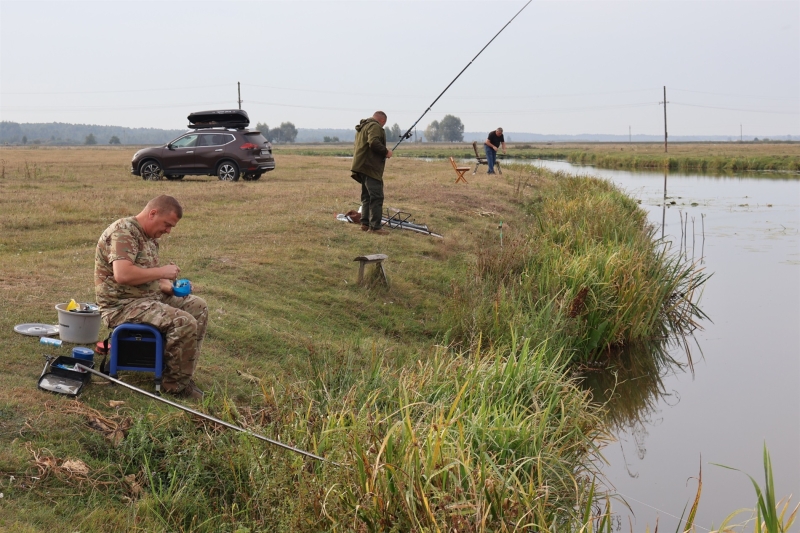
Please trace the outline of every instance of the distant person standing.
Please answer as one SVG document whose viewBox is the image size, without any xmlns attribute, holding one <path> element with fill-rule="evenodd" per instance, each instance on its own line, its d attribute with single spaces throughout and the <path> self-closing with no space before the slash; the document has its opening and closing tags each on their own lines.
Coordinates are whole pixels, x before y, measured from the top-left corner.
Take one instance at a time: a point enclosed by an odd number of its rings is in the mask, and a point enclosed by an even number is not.
<svg viewBox="0 0 800 533">
<path fill-rule="evenodd" d="M 351 168 L 351 177 L 361 184 L 361 229 L 372 233 L 387 234 L 387 230 L 381 228 L 384 196 L 383 189 L 383 174 L 386 160 L 392 156 L 392 150 L 387 148 L 384 127 L 387 121 L 387 115 L 381 111 L 376 111 L 371 118 L 362 119 L 356 127 L 353 161 Z"/>
<path fill-rule="evenodd" d="M 504 154 L 506 154 L 506 147 L 502 128 L 497 128 L 496 130 L 489 133 L 487 139 L 484 143 L 484 147 L 488 165 L 488 174 L 495 174 L 494 169 L 497 151 L 501 146 Z"/>
</svg>

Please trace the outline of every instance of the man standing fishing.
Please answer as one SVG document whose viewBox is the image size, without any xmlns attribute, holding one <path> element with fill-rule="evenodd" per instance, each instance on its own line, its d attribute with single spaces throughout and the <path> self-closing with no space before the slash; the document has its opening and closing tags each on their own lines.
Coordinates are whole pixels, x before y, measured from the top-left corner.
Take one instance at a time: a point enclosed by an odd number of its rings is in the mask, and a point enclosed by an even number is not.
<svg viewBox="0 0 800 533">
<path fill-rule="evenodd" d="M 488 170 L 487 174 L 495 174 L 494 169 L 496 158 L 496 154 L 499 147 L 502 146 L 503 154 L 506 154 L 506 147 L 503 132 L 503 128 L 497 128 L 496 130 L 489 133 L 487 139 L 484 143 L 484 147 L 488 165 Z"/>
<path fill-rule="evenodd" d="M 165 368 L 163 376 L 163 391 L 185 398 L 201 399 L 204 395 L 192 380 L 206 329 L 208 315 L 207 304 L 203 299 L 193 295 L 174 297 L 170 281 L 178 278 L 180 270 L 175 264 L 161 265 L 158 258 L 159 246 L 158 239 L 171 231 L 182 217 L 183 209 L 175 198 L 163 194 L 149 201 L 138 215 L 117 220 L 104 231 L 97 243 L 94 274 L 96 297 L 105 326 L 112 328 L 126 322 L 151 324 L 165 334 Z"/>
<path fill-rule="evenodd" d="M 384 196 L 383 189 L 383 174 L 386 160 L 392 157 L 392 150 L 387 148 L 384 127 L 387 121 L 387 115 L 382 111 L 376 111 L 371 118 L 362 119 L 356 127 L 353 161 L 351 168 L 351 177 L 361 184 L 361 229 L 376 234 L 388 234 L 387 230 L 381 228 Z"/>
</svg>

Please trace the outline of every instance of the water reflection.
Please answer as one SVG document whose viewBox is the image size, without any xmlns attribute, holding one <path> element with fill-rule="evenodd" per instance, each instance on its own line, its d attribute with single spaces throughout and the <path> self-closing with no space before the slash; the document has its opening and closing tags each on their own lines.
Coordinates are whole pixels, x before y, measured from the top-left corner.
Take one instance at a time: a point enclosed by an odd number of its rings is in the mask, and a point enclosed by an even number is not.
<svg viewBox="0 0 800 533">
<path fill-rule="evenodd" d="M 665 388 L 664 379 L 677 373 L 694 373 L 694 364 L 691 344 L 695 345 L 700 353 L 699 345 L 693 336 L 679 336 L 646 342 L 616 350 L 608 356 L 611 364 L 597 371 L 589 370 L 583 374 L 583 384 L 591 391 L 595 402 L 604 406 L 606 410 L 606 421 L 613 433 L 640 431 L 653 422 L 652 418 L 658 411 L 659 405 L 665 403 L 672 405 L 679 400 L 676 391 Z M 686 358 L 680 361 L 672 354 L 682 354 Z"/>
</svg>

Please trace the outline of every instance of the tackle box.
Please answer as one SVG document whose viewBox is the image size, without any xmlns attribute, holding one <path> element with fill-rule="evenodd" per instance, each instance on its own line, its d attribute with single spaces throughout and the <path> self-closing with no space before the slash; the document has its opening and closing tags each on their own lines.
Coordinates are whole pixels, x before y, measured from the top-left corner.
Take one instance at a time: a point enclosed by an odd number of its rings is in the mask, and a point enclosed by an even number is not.
<svg viewBox="0 0 800 533">
<path fill-rule="evenodd" d="M 79 364 L 94 369 L 94 363 L 86 360 L 65 356 L 60 356 L 46 364 L 43 372 L 38 382 L 38 388 L 55 393 L 71 396 L 78 396 L 86 384 L 90 382 L 91 378 L 91 373 L 74 369 L 76 364 Z"/>
</svg>

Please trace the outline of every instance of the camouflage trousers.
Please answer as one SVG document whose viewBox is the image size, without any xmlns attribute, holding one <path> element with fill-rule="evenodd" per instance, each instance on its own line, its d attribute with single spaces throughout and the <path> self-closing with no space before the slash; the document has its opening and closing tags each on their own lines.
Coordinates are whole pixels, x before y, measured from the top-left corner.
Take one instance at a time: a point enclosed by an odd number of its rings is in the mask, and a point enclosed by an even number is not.
<svg viewBox="0 0 800 533">
<path fill-rule="evenodd" d="M 191 295 L 182 298 L 164 294 L 160 299 L 145 299 L 135 300 L 116 311 L 103 315 L 103 320 L 110 329 L 126 322 L 152 324 L 165 335 L 165 368 L 162 380 L 164 391 L 180 391 L 189 385 L 198 361 L 202 342 L 205 336 L 208 319 L 208 308 L 204 299 Z"/>
</svg>

